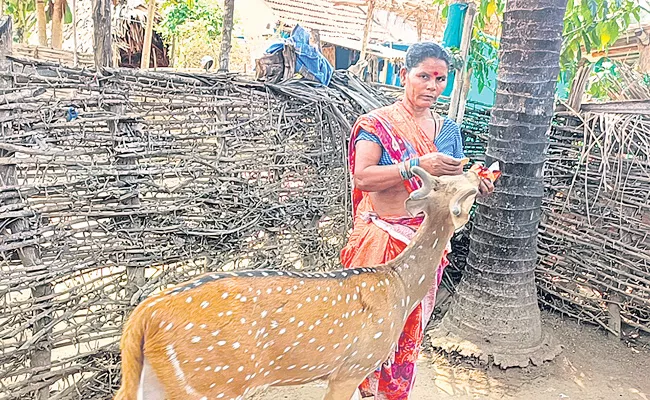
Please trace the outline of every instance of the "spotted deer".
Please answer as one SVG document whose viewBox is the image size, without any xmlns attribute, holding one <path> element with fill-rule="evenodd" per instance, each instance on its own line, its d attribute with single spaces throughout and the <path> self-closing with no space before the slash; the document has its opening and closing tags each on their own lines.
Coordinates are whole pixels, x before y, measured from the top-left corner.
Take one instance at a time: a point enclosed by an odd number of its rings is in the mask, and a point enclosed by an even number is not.
<svg viewBox="0 0 650 400">
<path fill-rule="evenodd" d="M 424 221 L 410 244 L 397 258 L 383 265 L 321 273 L 256 270 L 205 274 L 147 299 L 137 306 L 128 319 L 121 339 L 122 385 L 116 395 L 115 400 L 158 399 L 241 399 L 259 389 L 274 386 L 301 384 L 320 379 L 329 382 L 324 400 L 350 399 L 363 379 L 390 357 L 408 316 L 421 301 L 434 283 L 437 266 L 454 231 L 466 224 L 479 184 L 479 177 L 473 170 L 457 176 L 433 177 L 418 166 L 411 170 L 422 180 L 422 187 L 411 193 L 405 204 L 407 210 L 412 216 L 424 212 Z"/>
</svg>

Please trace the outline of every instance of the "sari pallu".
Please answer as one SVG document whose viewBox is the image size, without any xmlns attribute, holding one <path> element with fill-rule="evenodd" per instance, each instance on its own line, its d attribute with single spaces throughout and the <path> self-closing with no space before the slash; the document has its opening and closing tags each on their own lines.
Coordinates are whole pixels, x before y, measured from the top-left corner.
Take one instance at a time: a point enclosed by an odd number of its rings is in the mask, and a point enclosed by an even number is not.
<svg viewBox="0 0 650 400">
<path fill-rule="evenodd" d="M 345 268 L 367 267 L 385 263 L 393 259 L 405 249 L 422 222 L 422 217 L 386 216 L 381 217 L 374 211 L 369 194 L 356 189 L 353 184 L 352 196 L 354 219 L 353 231 L 346 245 L 341 252 L 341 262 Z M 446 258 L 447 250 L 440 264 L 436 269 L 436 281 L 425 298 L 408 317 L 398 343 L 394 356 L 382 365 L 361 384 L 360 390 L 363 397 L 374 396 L 375 400 L 401 400 L 408 399 L 414 383 L 417 362 L 424 333 L 424 329 L 433 311 L 437 289 L 442 277 L 442 273 L 448 262 Z M 394 164 L 435 151 L 436 147 L 427 137 L 400 102 L 391 106 L 376 110 L 360 118 L 353 128 L 349 151 L 349 166 L 351 175 L 354 175 L 355 145 L 356 137 L 362 129 L 376 135 L 381 142 Z M 419 188 L 419 182 L 414 178 L 403 182 L 408 193 Z"/>
</svg>

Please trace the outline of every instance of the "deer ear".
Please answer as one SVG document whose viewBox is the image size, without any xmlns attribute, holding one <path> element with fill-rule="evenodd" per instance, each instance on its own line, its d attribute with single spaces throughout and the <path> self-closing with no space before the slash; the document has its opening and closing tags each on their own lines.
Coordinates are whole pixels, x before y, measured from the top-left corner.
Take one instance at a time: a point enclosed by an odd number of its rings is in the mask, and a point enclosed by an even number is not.
<svg viewBox="0 0 650 400">
<path fill-rule="evenodd" d="M 455 196 L 452 199 L 449 205 L 451 214 L 455 229 L 458 229 L 465 225 L 469 219 L 469 213 L 475 199 L 475 197 L 478 192 L 477 188 L 472 188 L 460 192 Z"/>
</svg>

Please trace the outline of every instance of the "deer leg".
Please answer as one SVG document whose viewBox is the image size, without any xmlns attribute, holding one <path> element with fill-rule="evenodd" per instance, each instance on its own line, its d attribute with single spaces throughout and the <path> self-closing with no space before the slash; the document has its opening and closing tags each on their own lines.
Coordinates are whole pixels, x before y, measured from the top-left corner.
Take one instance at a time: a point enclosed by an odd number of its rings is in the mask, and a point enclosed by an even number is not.
<svg viewBox="0 0 650 400">
<path fill-rule="evenodd" d="M 364 380 L 366 376 L 350 376 L 343 378 L 331 378 L 328 383 L 327 391 L 323 400 L 333 400 L 356 399 L 358 387 Z"/>
</svg>

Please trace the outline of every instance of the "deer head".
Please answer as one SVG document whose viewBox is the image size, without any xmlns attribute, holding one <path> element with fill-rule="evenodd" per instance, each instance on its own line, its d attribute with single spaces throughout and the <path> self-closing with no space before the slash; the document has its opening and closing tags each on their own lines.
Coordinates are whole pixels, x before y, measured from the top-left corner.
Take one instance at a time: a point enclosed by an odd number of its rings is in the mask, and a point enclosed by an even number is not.
<svg viewBox="0 0 650 400">
<path fill-rule="evenodd" d="M 413 217 L 423 212 L 428 217 L 446 218 L 450 215 L 456 230 L 461 228 L 469 221 L 469 213 L 478 191 L 480 180 L 479 176 L 473 171 L 466 172 L 461 175 L 436 177 L 431 175 L 420 167 L 414 167 L 410 170 L 422 181 L 422 187 L 411 193 L 405 204 L 406 209 Z"/>
</svg>

